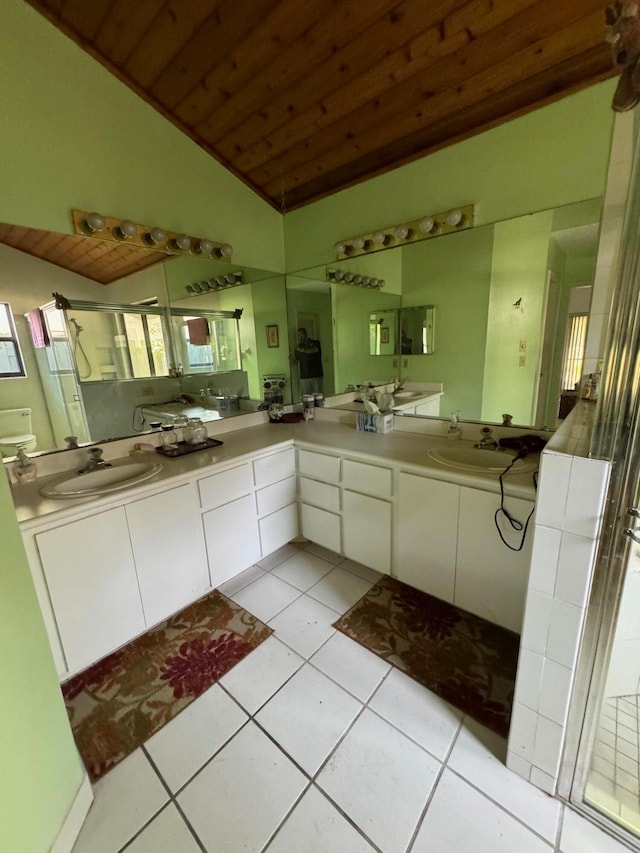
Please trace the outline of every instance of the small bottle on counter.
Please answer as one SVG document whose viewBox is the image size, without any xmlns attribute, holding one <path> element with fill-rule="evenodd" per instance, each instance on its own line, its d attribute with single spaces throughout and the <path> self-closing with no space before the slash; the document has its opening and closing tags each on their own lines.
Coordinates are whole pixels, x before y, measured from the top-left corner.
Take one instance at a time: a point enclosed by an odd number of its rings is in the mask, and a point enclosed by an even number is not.
<svg viewBox="0 0 640 853">
<path fill-rule="evenodd" d="M 303 408 L 303 416 L 306 421 L 310 420 L 314 418 L 315 404 L 315 399 L 314 394 L 303 394 L 302 400 Z"/>
<path fill-rule="evenodd" d="M 172 451 L 178 451 L 178 441 L 176 432 L 173 424 L 166 424 L 162 426 L 162 444 L 165 450 Z"/>
<path fill-rule="evenodd" d="M 18 482 L 27 482 L 36 479 L 37 473 L 37 468 L 36 464 L 26 453 L 23 446 L 19 446 L 16 460 L 13 466 L 13 471 Z"/>
<path fill-rule="evenodd" d="M 324 397 L 323 393 L 314 393 L 314 403 L 316 407 L 324 407 Z"/>
</svg>

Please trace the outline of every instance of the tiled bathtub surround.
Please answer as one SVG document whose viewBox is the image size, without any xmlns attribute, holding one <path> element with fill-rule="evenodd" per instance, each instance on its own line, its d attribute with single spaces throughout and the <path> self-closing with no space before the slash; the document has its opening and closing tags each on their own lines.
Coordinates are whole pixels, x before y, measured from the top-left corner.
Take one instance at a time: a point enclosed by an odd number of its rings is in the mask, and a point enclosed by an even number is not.
<svg viewBox="0 0 640 853">
<path fill-rule="evenodd" d="M 542 453 L 532 558 L 509 743 L 508 767 L 549 793 L 555 794 L 561 755 L 565 738 L 567 716 L 593 571 L 610 468 L 610 462 L 586 458 L 594 411 L 594 405 L 580 402 Z"/>
</svg>

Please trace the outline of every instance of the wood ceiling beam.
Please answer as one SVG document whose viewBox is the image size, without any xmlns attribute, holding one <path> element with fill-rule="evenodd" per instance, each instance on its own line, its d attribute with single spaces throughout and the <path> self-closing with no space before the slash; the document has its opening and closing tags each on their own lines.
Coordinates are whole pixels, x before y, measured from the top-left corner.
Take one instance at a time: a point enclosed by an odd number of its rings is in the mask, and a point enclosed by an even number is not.
<svg viewBox="0 0 640 853">
<path fill-rule="evenodd" d="M 601 9 L 591 15 L 567 27 L 555 31 L 543 39 L 466 79 L 438 91 L 430 74 L 425 81 L 418 77 L 376 100 L 373 110 L 368 105 L 351 114 L 348 121 L 336 122 L 318 135 L 311 156 L 304 144 L 296 147 L 278 166 L 284 169 L 284 192 L 307 183 L 325 172 L 330 172 L 392 142 L 394 138 L 409 135 L 429 123 L 437 122 L 449 116 L 453 119 L 458 112 L 485 100 L 500 91 L 525 83 L 528 77 L 535 76 L 542 62 L 543 67 L 552 67 L 562 63 L 564 59 L 579 55 L 591 47 L 599 48 L 604 61 L 610 62 L 609 53 L 598 29 L 601 24 Z M 261 186 L 269 196 L 283 183 L 280 174 L 269 176 L 273 171 L 262 167 L 248 177 Z"/>
<path fill-rule="evenodd" d="M 265 97 L 269 99 L 278 93 L 296 86 L 301 69 L 324 63 L 356 34 L 362 32 L 370 22 L 384 15 L 395 15 L 395 10 L 403 5 L 404 0 L 393 0 L 390 9 L 390 0 L 368 0 L 365 4 L 360 0 L 341 0 L 340 4 L 335 2 L 322 18 L 309 26 L 307 30 L 296 41 L 292 43 L 252 80 L 221 105 L 196 127 L 197 132 L 212 145 L 234 127 L 261 107 Z M 298 14 L 304 14 L 304 7 L 298 7 Z"/>
<path fill-rule="evenodd" d="M 503 53 L 529 42 L 531 37 L 519 33 L 515 39 L 508 27 L 513 28 L 511 18 L 524 9 L 536 14 L 527 16 L 535 21 L 538 14 L 538 0 L 500 0 L 471 33 L 468 27 L 449 27 L 447 18 L 380 57 L 372 69 L 357 76 L 355 68 L 342 85 L 336 87 L 323 98 L 321 91 L 314 103 L 313 90 L 302 83 L 297 87 L 296 95 L 302 105 L 311 103 L 312 107 L 302 110 L 276 128 L 272 126 L 277 120 L 274 106 L 271 126 L 262 116 L 262 110 L 255 118 L 252 130 L 242 129 L 244 152 L 238 155 L 220 141 L 217 147 L 242 173 L 250 173 L 271 160 L 280 160 L 288 150 L 359 107 L 371 102 L 416 74 L 429 71 L 432 87 L 437 88 L 443 85 L 442 76 L 455 79 L 472 73 L 474 64 L 484 68 L 492 62 L 496 46 Z M 470 17 L 480 4 L 476 0 L 465 7 Z M 464 66 L 456 56 L 459 51 L 464 58 Z M 280 117 L 284 113 L 278 103 L 277 108 Z M 544 32 L 555 26 L 549 23 Z M 458 21 L 462 10 L 457 10 Z M 252 140 L 248 148 L 247 139 Z"/>
<path fill-rule="evenodd" d="M 286 196 L 286 211 L 292 210 L 389 171 L 389 163 L 395 168 L 491 129 L 528 113 L 534 108 L 540 108 L 584 88 L 609 78 L 616 73 L 610 63 L 604 62 L 600 48 L 592 48 L 579 56 L 569 58 L 559 65 L 545 70 L 521 85 L 497 94 L 437 123 L 430 123 L 420 130 L 358 159 L 290 190 Z"/>
</svg>

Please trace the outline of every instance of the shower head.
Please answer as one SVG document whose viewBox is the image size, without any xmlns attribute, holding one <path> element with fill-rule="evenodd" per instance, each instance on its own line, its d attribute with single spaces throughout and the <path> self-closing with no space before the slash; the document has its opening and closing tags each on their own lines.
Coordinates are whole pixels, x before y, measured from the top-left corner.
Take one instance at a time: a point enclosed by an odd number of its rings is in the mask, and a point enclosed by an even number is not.
<svg viewBox="0 0 640 853">
<path fill-rule="evenodd" d="M 79 324 L 78 323 L 75 318 L 69 318 L 69 322 L 73 324 L 75 328 L 76 333 L 79 333 L 83 331 L 83 327 Z"/>
</svg>

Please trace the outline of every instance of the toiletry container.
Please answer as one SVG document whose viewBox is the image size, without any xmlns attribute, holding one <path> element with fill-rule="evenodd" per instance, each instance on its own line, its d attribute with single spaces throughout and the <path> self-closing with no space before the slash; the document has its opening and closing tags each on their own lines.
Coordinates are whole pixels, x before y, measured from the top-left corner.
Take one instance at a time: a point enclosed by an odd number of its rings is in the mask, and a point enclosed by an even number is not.
<svg viewBox="0 0 640 853">
<path fill-rule="evenodd" d="M 178 449 L 178 441 L 176 432 L 173 424 L 166 424 L 162 426 L 162 444 L 165 450 L 173 451 Z"/>
<path fill-rule="evenodd" d="M 32 431 L 32 410 L 28 408 L 20 408 L 0 411 L 0 452 L 4 458 L 17 455 L 19 447 L 23 448 L 25 452 L 33 452 L 37 446 L 36 437 Z"/>
<path fill-rule="evenodd" d="M 197 418 L 190 418 L 187 424 L 183 429 L 184 439 L 187 444 L 204 444 L 207 440 L 207 430 L 201 419 L 196 417 Z"/>
<path fill-rule="evenodd" d="M 27 482 L 35 479 L 37 475 L 37 467 L 34 461 L 27 456 L 24 447 L 20 446 L 17 452 L 17 458 L 13 465 L 13 471 L 18 482 Z"/>
</svg>

